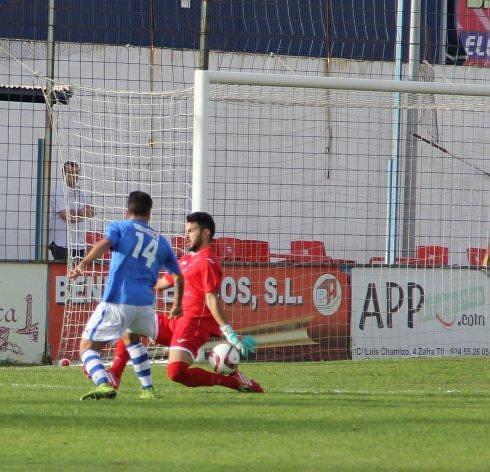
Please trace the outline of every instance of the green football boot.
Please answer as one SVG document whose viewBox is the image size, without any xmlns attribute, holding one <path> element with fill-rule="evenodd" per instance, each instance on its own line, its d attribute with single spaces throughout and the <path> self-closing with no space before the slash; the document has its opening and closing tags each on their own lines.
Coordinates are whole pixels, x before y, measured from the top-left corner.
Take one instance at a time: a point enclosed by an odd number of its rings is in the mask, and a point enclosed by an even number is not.
<svg viewBox="0 0 490 472">
<path fill-rule="evenodd" d="M 116 391 L 113 387 L 106 383 L 104 383 L 99 385 L 93 390 L 84 395 L 80 399 L 81 401 L 89 399 L 97 400 L 102 399 L 114 399 L 116 396 Z"/>
<path fill-rule="evenodd" d="M 139 395 L 139 398 L 142 399 L 155 399 L 159 398 L 159 396 L 155 391 L 152 385 L 151 387 L 145 388 L 142 389 Z"/>
</svg>

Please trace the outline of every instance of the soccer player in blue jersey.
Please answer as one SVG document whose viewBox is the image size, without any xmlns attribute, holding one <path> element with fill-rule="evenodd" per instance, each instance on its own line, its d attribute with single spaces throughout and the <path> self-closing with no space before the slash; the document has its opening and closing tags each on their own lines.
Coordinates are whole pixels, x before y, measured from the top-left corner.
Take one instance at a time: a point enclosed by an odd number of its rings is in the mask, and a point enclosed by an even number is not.
<svg viewBox="0 0 490 472">
<path fill-rule="evenodd" d="M 68 273 L 69 278 L 74 279 L 83 274 L 85 268 L 107 250 L 111 249 L 111 257 L 109 273 L 102 300 L 98 305 L 88 321 L 83 333 L 80 345 L 80 354 L 84 368 L 96 385 L 95 389 L 82 396 L 80 400 L 91 399 L 115 398 L 117 392 L 111 385 L 100 356 L 100 351 L 105 345 L 118 339 L 123 335 L 135 370 L 142 387 L 141 398 L 155 398 L 147 350 L 140 340 L 140 334 L 149 335 L 156 330 L 155 321 L 155 296 L 154 287 L 157 281 L 159 271 L 163 268 L 171 274 L 175 282 L 176 294 L 170 315 L 176 317 L 182 314 L 183 279 L 174 253 L 168 241 L 149 226 L 152 204 L 151 196 L 138 190 L 128 195 L 127 220 L 113 222 L 108 225 L 103 239 L 97 242 L 83 260 Z"/>
</svg>

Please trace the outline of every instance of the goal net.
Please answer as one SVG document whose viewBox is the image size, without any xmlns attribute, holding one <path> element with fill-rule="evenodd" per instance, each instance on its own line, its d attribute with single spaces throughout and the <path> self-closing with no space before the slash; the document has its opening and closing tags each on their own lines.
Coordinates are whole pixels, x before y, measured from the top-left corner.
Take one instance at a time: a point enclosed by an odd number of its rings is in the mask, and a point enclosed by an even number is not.
<svg viewBox="0 0 490 472">
<path fill-rule="evenodd" d="M 225 267 L 220 294 L 231 322 L 240 333 L 254 335 L 260 344 L 255 359 L 277 361 L 425 355 L 475 354 L 489 348 L 488 313 L 489 283 L 481 264 L 490 228 L 488 213 L 490 168 L 484 154 L 490 139 L 484 129 L 490 109 L 489 91 L 484 87 L 425 82 L 401 82 L 198 71 L 195 89 L 165 94 L 143 94 L 75 89 L 68 107 L 55 111 L 59 159 L 80 162 L 80 188 L 91 197 L 97 216 L 69 230 L 100 233 L 107 220 L 123 218 L 124 198 L 133 188 L 147 189 L 156 199 L 152 224 L 165 235 L 181 236 L 187 211 L 202 209 L 214 214 L 217 226 L 214 248 Z M 93 273 L 69 287 L 61 346 L 63 357 L 75 356 L 83 326 L 101 292 L 107 259 L 94 264 Z M 393 122 L 394 106 L 402 110 L 400 127 Z M 417 122 L 407 123 L 408 110 L 416 110 Z"/>
<path fill-rule="evenodd" d="M 87 203 L 95 209 L 95 217 L 68 221 L 69 268 L 77 261 L 72 251 L 82 248 L 87 251 L 103 236 L 105 226 L 111 221 L 125 219 L 127 195 L 133 190 L 142 190 L 153 196 L 152 226 L 169 239 L 183 232 L 185 217 L 190 208 L 192 114 L 192 101 L 187 90 L 165 93 L 138 93 L 101 90 L 72 86 L 70 100 L 66 106 L 54 108 L 53 115 L 56 145 L 54 149 L 60 173 L 66 161 L 78 163 L 79 175 L 75 193 L 65 193 L 67 207 L 78 207 Z M 81 333 L 93 309 L 102 296 L 104 282 L 108 273 L 110 254 L 106 253 L 92 265 L 81 278 L 67 285 L 65 307 L 59 352 L 56 357 L 77 358 Z M 165 307 L 165 298 L 159 298 L 159 308 Z M 67 201 L 72 197 L 79 201 Z"/>
<path fill-rule="evenodd" d="M 490 226 L 488 214 L 490 167 L 485 157 L 490 139 L 484 128 L 490 112 L 489 88 L 436 82 L 434 69 L 428 69 L 422 82 L 402 82 L 215 72 L 197 72 L 194 160 L 203 160 L 205 186 L 194 185 L 193 202 L 212 211 L 225 238 L 223 245 L 236 247 L 230 257 L 229 276 L 221 292 L 237 327 L 256 336 L 259 342 L 258 358 L 269 360 L 297 360 L 432 355 L 477 355 L 490 351 L 490 334 L 486 320 L 488 309 L 489 281 L 482 267 Z M 401 109 L 399 127 L 393 118 L 393 107 Z"/>
</svg>

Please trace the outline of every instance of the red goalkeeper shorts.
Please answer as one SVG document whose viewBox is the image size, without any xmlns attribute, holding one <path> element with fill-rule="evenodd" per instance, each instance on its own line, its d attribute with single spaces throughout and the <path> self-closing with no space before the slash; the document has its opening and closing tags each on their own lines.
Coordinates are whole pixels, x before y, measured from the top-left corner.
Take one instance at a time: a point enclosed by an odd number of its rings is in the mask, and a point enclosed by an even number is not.
<svg viewBox="0 0 490 472">
<path fill-rule="evenodd" d="M 197 356 L 199 348 L 205 344 L 211 336 L 221 336 L 219 326 L 213 318 L 195 317 L 184 317 L 168 319 L 164 314 L 158 313 L 158 333 L 155 341 L 156 343 L 183 350 L 189 352 L 195 360 Z"/>
</svg>

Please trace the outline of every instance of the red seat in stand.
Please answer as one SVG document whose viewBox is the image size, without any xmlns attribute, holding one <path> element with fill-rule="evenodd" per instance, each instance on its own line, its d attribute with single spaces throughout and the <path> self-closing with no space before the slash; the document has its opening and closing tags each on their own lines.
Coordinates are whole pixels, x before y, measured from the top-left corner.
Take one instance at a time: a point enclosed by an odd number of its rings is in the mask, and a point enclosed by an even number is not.
<svg viewBox="0 0 490 472">
<path fill-rule="evenodd" d="M 326 254 L 325 246 L 323 241 L 313 240 L 292 240 L 290 243 L 290 253 L 285 255 L 285 259 L 289 262 L 304 263 L 322 263 L 329 262 L 333 259 Z"/>
<path fill-rule="evenodd" d="M 488 252 L 488 248 L 476 248 L 472 247 L 467 249 L 467 255 L 468 261 L 470 266 L 483 267 L 486 265 L 485 257 L 486 259 Z"/>
<path fill-rule="evenodd" d="M 416 257 L 399 257 L 396 259 L 396 263 L 404 265 L 409 265 L 419 267 L 440 267 L 449 264 L 449 251 L 447 247 L 438 245 L 428 245 L 426 246 L 418 246 L 416 249 Z"/>
<path fill-rule="evenodd" d="M 244 257 L 244 245 L 242 240 L 238 238 L 232 237 L 220 237 L 213 240 L 212 245 L 211 245 L 216 255 L 223 261 L 243 261 Z"/>
<path fill-rule="evenodd" d="M 448 265 L 449 261 L 449 250 L 446 246 L 432 245 L 426 246 L 418 246 L 416 250 L 417 250 L 417 258 L 428 267 L 440 267 L 444 265 Z"/>
<path fill-rule="evenodd" d="M 96 243 L 104 238 L 104 234 L 102 232 L 92 231 L 86 231 L 85 236 L 85 241 L 87 253 L 89 252 Z M 110 260 L 111 255 L 110 251 L 106 251 L 100 256 L 99 260 Z"/>
<path fill-rule="evenodd" d="M 270 259 L 270 246 L 267 241 L 257 240 L 242 240 L 243 253 L 242 254 L 244 262 L 249 262 L 268 263 Z"/>
</svg>

